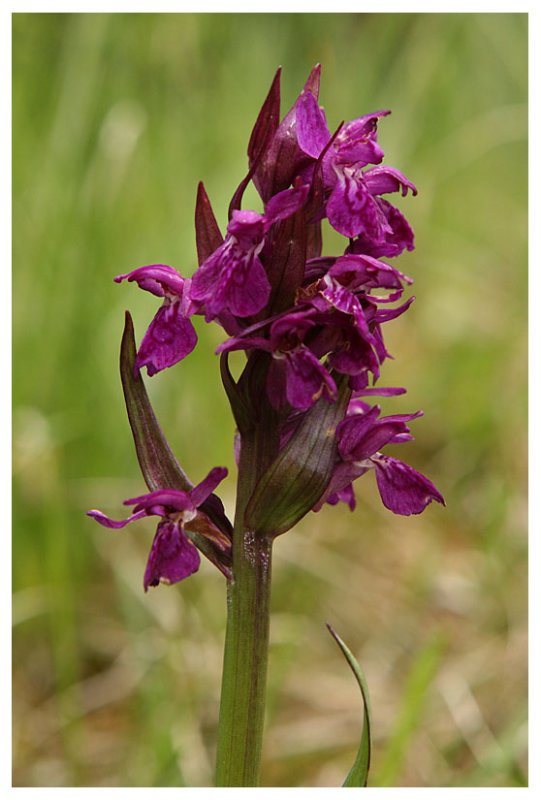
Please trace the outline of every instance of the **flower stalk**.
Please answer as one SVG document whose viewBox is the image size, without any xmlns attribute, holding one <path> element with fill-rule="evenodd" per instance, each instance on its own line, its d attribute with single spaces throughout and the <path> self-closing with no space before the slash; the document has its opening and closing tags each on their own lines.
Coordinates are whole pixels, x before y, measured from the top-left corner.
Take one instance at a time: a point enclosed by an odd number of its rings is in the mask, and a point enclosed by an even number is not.
<svg viewBox="0 0 541 800">
<path fill-rule="evenodd" d="M 255 787 L 259 785 L 265 706 L 269 634 L 272 541 L 270 537 L 257 537 L 253 531 L 242 530 L 242 524 L 233 531 L 233 578 L 228 582 L 226 638 L 225 642 L 216 764 L 216 787 Z"/>
</svg>

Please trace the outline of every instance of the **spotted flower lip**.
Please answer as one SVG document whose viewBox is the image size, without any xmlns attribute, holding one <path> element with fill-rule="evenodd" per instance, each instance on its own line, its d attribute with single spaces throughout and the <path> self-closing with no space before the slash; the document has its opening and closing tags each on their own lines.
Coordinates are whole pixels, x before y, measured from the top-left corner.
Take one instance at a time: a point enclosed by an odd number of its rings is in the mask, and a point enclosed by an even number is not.
<svg viewBox="0 0 541 800">
<path fill-rule="evenodd" d="M 132 514 L 122 520 L 114 520 L 96 509 L 86 513 L 106 528 L 119 529 L 138 519 L 153 515 L 161 518 L 150 551 L 144 576 L 144 590 L 162 583 L 173 584 L 187 577 L 198 570 L 200 562 L 199 552 L 186 535 L 183 527 L 196 517 L 201 506 L 227 474 L 227 469 L 218 467 L 211 470 L 204 480 L 189 491 L 166 489 L 157 490 L 125 501 L 125 505 L 134 506 Z"/>
<path fill-rule="evenodd" d="M 137 283 L 140 288 L 165 300 L 150 324 L 141 343 L 136 360 L 136 367 L 140 369 L 146 366 L 149 377 L 179 362 L 193 350 L 197 342 L 197 335 L 189 317 L 193 310 L 189 297 L 190 279 L 185 279 L 172 267 L 160 264 L 141 267 L 116 277 L 115 282 L 119 283 L 124 280 Z"/>
<path fill-rule="evenodd" d="M 251 210 L 233 210 L 225 241 L 199 268 L 193 276 L 190 294 L 191 299 L 202 307 L 207 322 L 227 312 L 236 317 L 245 318 L 256 314 L 264 308 L 270 297 L 271 287 L 263 264 L 259 256 L 264 244 L 266 234 L 272 225 L 292 215 L 306 202 L 309 186 L 298 186 L 279 193 L 268 201 L 263 215 Z"/>
</svg>

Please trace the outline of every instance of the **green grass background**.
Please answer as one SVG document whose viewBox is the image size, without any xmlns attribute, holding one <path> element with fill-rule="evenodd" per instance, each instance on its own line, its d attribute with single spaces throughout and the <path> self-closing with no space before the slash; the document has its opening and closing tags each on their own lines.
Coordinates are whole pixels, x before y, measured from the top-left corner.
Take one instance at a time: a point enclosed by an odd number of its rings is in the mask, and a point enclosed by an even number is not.
<svg viewBox="0 0 541 800">
<path fill-rule="evenodd" d="M 245 172 L 246 146 L 253 122 L 278 64 L 283 64 L 283 111 L 293 102 L 314 62 L 323 63 L 322 99 L 331 125 L 386 106 L 394 112 L 379 125 L 387 163 L 404 171 L 419 187 L 419 197 L 399 202 L 416 230 L 417 249 L 396 263 L 415 278 L 416 301 L 408 314 L 388 327 L 388 345 L 396 360 L 385 365 L 382 383 L 409 387 L 409 395 L 385 402 L 387 412 L 425 409 L 426 416 L 413 425 L 418 440 L 396 452 L 431 477 L 446 497 L 447 509 L 431 506 L 421 517 L 396 518 L 380 504 L 371 475 L 359 482 L 357 512 L 328 507 L 276 542 L 269 694 L 262 783 L 277 786 L 332 786 L 341 784 L 355 755 L 362 711 L 356 685 L 323 623 L 331 622 L 363 664 L 372 695 L 374 744 L 372 786 L 520 786 L 526 784 L 526 450 L 527 16 L 522 14 L 223 15 L 219 14 L 14 14 L 13 21 L 14 204 L 13 208 L 14 504 L 14 784 L 20 786 L 125 786 L 211 785 L 225 620 L 225 588 L 222 576 L 206 562 L 198 575 L 180 585 L 142 593 L 142 573 L 154 526 L 143 523 L 119 533 L 108 532 L 83 515 L 92 506 L 118 516 L 122 500 L 143 490 L 123 405 L 117 365 L 124 309 L 131 309 L 140 337 L 156 308 L 154 299 L 131 285 L 115 286 L 111 277 L 146 263 L 167 263 L 190 275 L 195 266 L 193 211 L 197 181 L 203 178 L 223 227 L 230 194 Z M 147 382 L 157 414 L 184 468 L 195 482 L 217 463 L 231 468 L 222 495 L 230 512 L 234 503 L 233 426 L 220 384 L 214 348 L 222 340 L 219 327 L 198 325 L 200 345 L 182 365 Z M 332 252 L 339 237 L 327 236 L 327 252 Z"/>
</svg>

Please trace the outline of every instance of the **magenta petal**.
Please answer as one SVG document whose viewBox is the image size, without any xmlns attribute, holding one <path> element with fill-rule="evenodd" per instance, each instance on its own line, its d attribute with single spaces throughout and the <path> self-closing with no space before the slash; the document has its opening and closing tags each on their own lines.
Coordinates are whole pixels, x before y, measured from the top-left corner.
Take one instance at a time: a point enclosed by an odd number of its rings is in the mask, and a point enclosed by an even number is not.
<svg viewBox="0 0 541 800">
<path fill-rule="evenodd" d="M 265 270 L 259 258 L 251 253 L 247 253 L 243 257 L 242 261 L 238 261 L 235 268 L 229 274 L 222 277 L 222 297 L 224 298 L 226 307 L 230 310 L 233 315 L 241 318 L 253 315 L 262 310 L 268 301 L 271 289 Z"/>
<path fill-rule="evenodd" d="M 365 413 L 354 413 L 340 422 L 337 431 L 338 450 L 342 458 L 346 460 L 362 460 L 354 454 L 360 448 L 368 433 L 375 427 L 380 410 L 378 406 L 374 406 Z M 369 455 L 372 455 L 377 450 L 373 450 Z"/>
<path fill-rule="evenodd" d="M 339 502 L 343 502 L 347 504 L 352 512 L 354 511 L 356 506 L 356 500 L 353 485 L 350 484 L 340 491 L 330 494 L 326 501 L 329 504 L 333 506 L 338 504 Z"/>
<path fill-rule="evenodd" d="M 349 457 L 357 461 L 363 461 L 377 453 L 383 447 L 391 442 L 396 442 L 396 437 L 401 434 L 409 432 L 404 422 L 398 421 L 386 422 L 385 418 L 376 423 L 357 444 L 354 448 L 349 451 Z"/>
<path fill-rule="evenodd" d="M 334 469 L 331 479 L 323 495 L 313 508 L 314 511 L 319 511 L 325 503 L 330 501 L 331 505 L 335 505 L 338 500 L 343 500 L 349 503 L 352 510 L 354 510 L 349 501 L 355 502 L 352 485 L 353 481 L 363 475 L 368 471 L 369 467 L 359 465 L 354 462 L 338 462 Z M 351 488 L 351 494 L 348 492 Z"/>
<path fill-rule="evenodd" d="M 200 557 L 196 548 L 188 539 L 178 524 L 167 520 L 159 523 L 151 548 L 144 576 L 144 588 L 146 592 L 149 586 L 156 586 L 160 583 L 173 584 L 189 576 L 198 570 L 200 563 Z"/>
<path fill-rule="evenodd" d="M 394 267 L 368 255 L 347 254 L 338 258 L 327 273 L 352 291 L 365 287 L 372 288 L 402 289 L 402 282 L 409 284 L 413 282 L 411 278 L 402 273 Z"/>
<path fill-rule="evenodd" d="M 131 282 L 133 281 L 137 282 L 140 288 L 162 297 L 167 293 L 182 297 L 185 280 L 175 269 L 167 265 L 158 264 L 138 268 L 128 273 L 120 275 L 114 278 L 114 281 L 118 283 L 126 279 Z"/>
<path fill-rule="evenodd" d="M 432 483 L 424 476 L 405 463 L 394 458 L 379 455 L 373 459 L 376 469 L 377 482 L 382 501 L 387 508 L 397 514 L 408 515 L 421 513 L 430 502 L 435 501 L 445 505 L 443 497 Z"/>
<path fill-rule="evenodd" d="M 380 253 L 383 255 L 395 256 L 400 254 L 405 249 L 411 252 L 414 248 L 414 234 L 412 229 L 404 215 L 393 205 L 384 199 L 379 197 L 378 204 L 385 215 L 387 220 L 387 223 L 391 230 L 386 235 L 386 253 Z"/>
<path fill-rule="evenodd" d="M 192 300 L 197 301 L 208 301 L 214 292 L 222 270 L 222 258 L 227 253 L 231 246 L 229 242 L 226 242 L 217 249 L 199 268 L 192 277 L 190 293 Z M 209 322 L 211 317 L 207 316 Z"/>
<path fill-rule="evenodd" d="M 402 387 L 372 387 L 368 388 L 361 388 L 355 391 L 355 397 L 366 396 L 395 396 L 404 394 L 408 391 Z M 350 406 L 351 406 L 354 401 L 350 401 Z"/>
<path fill-rule="evenodd" d="M 373 238 L 379 239 L 382 233 L 381 224 L 381 215 L 374 199 L 363 183 L 361 174 L 352 169 L 346 168 L 335 185 L 326 206 L 326 211 L 330 224 L 342 235 L 352 238 L 364 233 Z"/>
<path fill-rule="evenodd" d="M 232 243 L 232 237 L 234 237 L 235 242 L 239 244 L 240 248 L 247 251 L 252 250 L 258 247 L 264 238 L 265 226 L 265 217 L 255 211 L 249 210 L 234 210 L 227 229 L 228 237 L 228 241 Z"/>
<path fill-rule="evenodd" d="M 264 339 L 261 337 L 240 336 L 236 337 L 233 337 L 220 344 L 216 349 L 216 354 L 227 352 L 231 352 L 240 350 L 259 349 L 270 351 L 272 348 L 268 339 Z"/>
<path fill-rule="evenodd" d="M 182 490 L 166 489 L 160 489 L 125 501 L 124 505 L 134 505 L 136 511 L 143 509 L 147 510 L 147 513 L 152 513 L 152 509 L 157 507 L 173 509 L 177 511 L 183 511 L 187 509 L 193 508 L 193 504 L 190 493 Z"/>
<path fill-rule="evenodd" d="M 157 312 L 146 333 L 140 346 L 135 363 L 138 368 L 147 367 L 148 375 L 152 376 L 158 372 L 179 362 L 193 350 L 197 342 L 197 337 L 194 327 L 188 318 L 183 315 L 180 302 L 171 303 L 166 301 Z"/>
<path fill-rule="evenodd" d="M 368 190 L 373 194 L 377 195 L 401 191 L 402 195 L 405 196 L 409 188 L 414 196 L 418 193 L 414 184 L 410 181 L 398 170 L 391 167 L 381 166 L 377 166 L 367 170 L 364 174 L 364 177 Z"/>
<path fill-rule="evenodd" d="M 364 233 L 360 234 L 358 239 L 354 241 L 349 249 L 353 253 L 360 253 L 376 257 L 395 257 L 399 255 L 406 249 L 410 251 L 414 249 L 414 233 L 403 214 L 394 206 L 378 196 L 375 200 L 381 213 L 387 222 L 383 240 L 376 242 Z"/>
<path fill-rule="evenodd" d="M 288 218 L 300 209 L 304 204 L 307 198 L 310 186 L 306 184 L 300 186 L 285 190 L 273 196 L 266 205 L 265 212 L 266 228 L 278 221 Z"/>
<path fill-rule="evenodd" d="M 378 118 L 389 114 L 389 111 L 383 110 L 353 120 L 345 124 L 340 131 L 334 144 L 336 163 L 364 165 L 369 163 L 380 164 L 384 154 L 382 149 L 377 143 L 377 128 Z"/>
<path fill-rule="evenodd" d="M 368 370 L 371 371 L 375 381 L 379 376 L 379 369 L 378 360 L 371 346 L 355 328 L 349 330 L 347 340 L 343 346 L 332 353 L 329 359 L 333 368 L 342 373 L 355 376 L 364 373 Z M 366 380 L 364 375 L 361 379 L 361 384 L 366 385 Z M 357 388 L 355 381 L 353 388 Z"/>
<path fill-rule="evenodd" d="M 292 407 L 304 410 L 309 408 L 324 394 L 327 400 L 333 400 L 336 396 L 336 384 L 327 371 L 307 347 L 301 346 L 285 354 L 286 362 L 286 393 L 288 401 Z"/>
<path fill-rule="evenodd" d="M 98 510 L 91 510 L 86 512 L 88 516 L 93 517 L 100 525 L 113 529 L 118 529 L 122 528 L 133 521 L 147 515 L 145 511 L 140 511 L 131 515 L 126 519 L 117 521 L 110 518 Z"/>
<path fill-rule="evenodd" d="M 228 474 L 228 470 L 223 467 L 217 467 L 212 469 L 204 479 L 191 490 L 190 495 L 193 505 L 196 508 L 200 506 L 214 490 L 218 485 Z"/>
<path fill-rule="evenodd" d="M 191 288 L 192 299 L 205 302 L 205 317 L 208 322 L 226 311 L 237 317 L 245 317 L 258 313 L 267 303 L 271 288 L 265 270 L 254 249 L 243 249 L 233 236 L 206 261 L 193 276 Z M 248 225 L 240 225 L 248 237 Z M 238 215 L 254 212 L 234 212 Z"/>
<path fill-rule="evenodd" d="M 303 92 L 298 99 L 296 106 L 296 128 L 297 140 L 301 150 L 313 158 L 317 159 L 325 147 L 331 136 L 325 119 L 325 115 L 312 94 Z"/>
<path fill-rule="evenodd" d="M 373 318 L 376 323 L 382 323 L 396 318 L 405 313 L 410 306 L 415 300 L 415 296 L 412 296 L 401 305 L 395 308 L 379 309 L 376 313 Z"/>
</svg>

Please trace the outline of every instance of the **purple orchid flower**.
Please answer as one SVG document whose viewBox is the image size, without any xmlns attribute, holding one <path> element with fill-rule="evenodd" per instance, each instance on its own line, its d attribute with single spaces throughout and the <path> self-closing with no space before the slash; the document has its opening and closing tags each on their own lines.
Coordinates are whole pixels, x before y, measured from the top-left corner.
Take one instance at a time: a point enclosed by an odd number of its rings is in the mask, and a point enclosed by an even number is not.
<svg viewBox="0 0 541 800">
<path fill-rule="evenodd" d="M 140 288 L 164 299 L 163 303 L 150 324 L 139 348 L 136 359 L 136 368 L 146 366 L 149 377 L 177 363 L 187 356 L 194 348 L 197 342 L 197 335 L 189 317 L 194 312 L 190 305 L 189 294 L 190 280 L 184 279 L 176 270 L 169 266 L 160 264 L 141 267 L 128 273 L 117 276 L 114 280 L 118 283 L 124 280 L 137 282 Z"/>
<path fill-rule="evenodd" d="M 405 312 L 414 299 L 410 298 L 400 306 L 387 309 L 378 306 L 394 302 L 400 298 L 403 292 L 402 283 L 412 283 L 411 279 L 393 267 L 368 256 L 356 255 L 347 255 L 334 259 L 317 259 L 309 264 L 308 272 L 313 278 L 318 272 L 320 263 L 331 264 L 323 276 L 304 289 L 300 296 L 300 300 L 317 311 L 315 321 L 321 326 L 319 336 L 314 338 L 311 345 L 313 351 L 319 356 L 329 352 L 329 366 L 338 372 L 352 376 L 351 389 L 364 388 L 368 382 L 368 372 L 372 373 L 375 381 L 379 376 L 379 367 L 389 355 L 385 347 L 381 331 L 381 324 Z M 384 288 L 393 290 L 389 295 L 373 295 L 369 293 L 372 288 Z"/>
<path fill-rule="evenodd" d="M 405 195 L 410 189 L 415 196 L 417 189 L 399 170 L 390 167 L 378 166 L 363 170 L 369 164 L 379 165 L 383 158 L 383 151 L 377 142 L 377 123 L 379 118 L 388 115 L 390 111 L 382 110 L 347 123 L 342 127 L 323 157 L 323 176 L 325 191 L 328 198 L 325 207 L 325 213 L 330 223 L 339 233 L 352 239 L 356 237 L 367 241 L 365 252 L 371 255 L 395 255 L 400 246 L 413 249 L 413 235 L 401 213 L 387 202 L 381 200 L 380 195 L 400 191 Z M 311 93 L 303 93 L 297 101 L 296 122 L 296 134 L 301 150 L 316 161 L 331 138 L 324 113 Z"/>
<path fill-rule="evenodd" d="M 269 299 L 271 288 L 264 266 L 259 256 L 264 245 L 266 235 L 272 225 L 292 215 L 302 207 L 308 195 L 309 186 L 297 186 L 273 196 L 266 205 L 264 215 L 251 211 L 233 210 L 224 243 L 202 264 L 193 276 L 191 288 L 191 299 L 204 308 L 206 322 L 214 319 L 227 311 L 236 317 L 244 318 L 256 314 L 264 308 Z"/>
<path fill-rule="evenodd" d="M 401 443 L 413 439 L 407 423 L 422 415 L 421 411 L 410 414 L 398 414 L 379 418 L 380 406 L 369 407 L 363 400 L 355 399 L 349 403 L 348 414 L 337 428 L 338 458 L 328 489 L 314 510 L 319 510 L 324 502 L 329 502 L 333 505 L 342 500 L 353 510 L 355 506 L 352 484 L 354 480 L 371 469 L 375 469 L 378 488 L 384 505 L 396 514 L 405 515 L 420 514 L 432 500 L 445 505 L 444 499 L 436 488 L 426 477 L 398 459 L 383 455 L 379 450 L 386 445 Z"/>
<path fill-rule="evenodd" d="M 308 410 L 322 395 L 330 402 L 336 399 L 336 384 L 328 371 L 304 341 L 305 336 L 315 325 L 313 309 L 302 309 L 283 314 L 273 321 L 268 328 L 268 338 L 246 334 L 231 338 L 217 348 L 217 352 L 229 352 L 235 350 L 259 349 L 272 354 L 272 361 L 268 371 L 266 384 L 269 400 L 275 409 L 283 408 L 285 399 L 293 409 Z"/>
<path fill-rule="evenodd" d="M 144 575 L 144 588 L 146 592 L 149 586 L 156 586 L 160 583 L 171 584 L 178 582 L 197 571 L 200 563 L 199 552 L 186 535 L 183 527 L 203 513 L 199 509 L 227 474 L 227 469 L 218 467 L 211 470 L 204 480 L 189 491 L 182 491 L 171 489 L 164 489 L 151 492 L 135 498 L 126 500 L 123 504 L 134 506 L 133 513 L 126 519 L 117 521 L 110 518 L 97 509 L 86 512 L 103 526 L 117 530 L 138 519 L 153 515 L 161 517 L 150 551 Z M 206 520 L 207 527 L 211 521 Z"/>
</svg>

